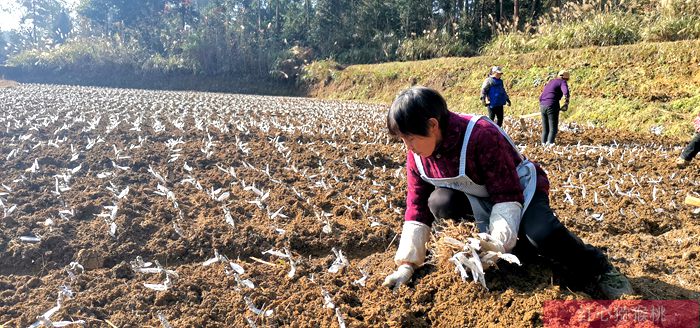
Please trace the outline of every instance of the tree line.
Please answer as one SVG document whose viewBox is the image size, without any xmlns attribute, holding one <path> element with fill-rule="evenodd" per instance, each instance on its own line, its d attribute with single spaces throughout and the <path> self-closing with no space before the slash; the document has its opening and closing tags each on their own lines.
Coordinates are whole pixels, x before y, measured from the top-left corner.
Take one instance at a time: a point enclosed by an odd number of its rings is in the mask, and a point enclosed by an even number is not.
<svg viewBox="0 0 700 328">
<path fill-rule="evenodd" d="M 437 57 L 475 55 L 500 30 L 520 31 L 535 28 L 541 17 L 570 3 L 591 3 L 604 9 L 619 6 L 622 0 L 303 0 L 83 0 L 70 10 L 65 0 L 16 0 L 14 6 L 5 5 L 1 10 L 22 10 L 21 29 L 4 33 L 0 41 L 0 61 L 14 57 L 42 61 L 40 54 L 54 52 L 63 45 L 73 43 L 73 49 L 85 49 L 97 39 L 117 47 L 127 47 L 134 54 L 130 65 L 138 69 L 144 67 L 207 74 L 224 74 L 243 73 L 261 76 L 270 74 L 287 79 L 306 61 L 328 58 L 346 64 L 425 59 Z M 642 3 L 654 0 L 639 0 L 631 2 Z M 27 52 L 34 55 L 22 57 Z"/>
</svg>

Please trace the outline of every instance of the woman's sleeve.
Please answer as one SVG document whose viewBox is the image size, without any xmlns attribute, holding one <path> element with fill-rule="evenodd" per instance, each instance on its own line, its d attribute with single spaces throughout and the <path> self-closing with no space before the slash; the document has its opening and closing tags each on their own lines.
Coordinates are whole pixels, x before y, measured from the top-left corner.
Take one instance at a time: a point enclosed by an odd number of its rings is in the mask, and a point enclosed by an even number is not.
<svg viewBox="0 0 700 328">
<path fill-rule="evenodd" d="M 480 100 L 484 100 L 486 98 L 488 90 L 490 87 L 490 79 L 488 78 L 486 79 L 485 79 L 483 83 L 482 83 L 480 96 Z"/>
<path fill-rule="evenodd" d="M 700 113 L 698 113 L 698 115 L 693 121 L 696 133 L 700 133 Z"/>
<path fill-rule="evenodd" d="M 565 81 L 563 81 L 561 85 L 561 90 L 563 95 L 565 99 L 565 104 L 568 104 L 570 99 L 570 91 L 568 85 L 569 84 Z"/>
<path fill-rule="evenodd" d="M 407 193 L 406 202 L 405 221 L 418 221 L 431 227 L 434 218 L 429 209 L 428 204 L 428 199 L 434 188 L 434 186 L 426 182 L 421 178 L 415 163 L 414 157 L 412 152 L 408 151 L 407 156 L 406 172 L 407 178 Z"/>
</svg>

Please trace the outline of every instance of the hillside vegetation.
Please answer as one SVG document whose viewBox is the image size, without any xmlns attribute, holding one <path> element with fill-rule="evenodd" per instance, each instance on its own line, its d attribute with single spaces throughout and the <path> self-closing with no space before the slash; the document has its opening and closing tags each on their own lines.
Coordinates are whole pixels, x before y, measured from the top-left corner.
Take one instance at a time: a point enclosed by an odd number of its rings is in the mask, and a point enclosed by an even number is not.
<svg viewBox="0 0 700 328">
<path fill-rule="evenodd" d="M 452 110 L 463 112 L 486 112 L 478 100 L 480 87 L 490 66 L 497 65 L 504 67 L 504 80 L 513 103 L 512 107 L 506 107 L 506 115 L 520 115 L 538 112 L 538 96 L 545 84 L 562 68 L 570 69 L 572 77 L 569 82 L 572 93 L 570 110 L 562 114 L 562 121 L 573 121 L 635 132 L 652 132 L 685 138 L 693 132 L 690 121 L 700 108 L 700 40 L 658 43 L 642 43 L 631 45 L 534 52 L 525 54 L 463 58 L 444 58 L 420 61 L 348 66 L 344 68 L 332 62 L 322 61 L 307 66 L 302 80 L 308 85 L 310 95 L 323 98 L 355 100 L 389 104 L 400 90 L 416 84 L 432 87 L 442 92 Z"/>
</svg>

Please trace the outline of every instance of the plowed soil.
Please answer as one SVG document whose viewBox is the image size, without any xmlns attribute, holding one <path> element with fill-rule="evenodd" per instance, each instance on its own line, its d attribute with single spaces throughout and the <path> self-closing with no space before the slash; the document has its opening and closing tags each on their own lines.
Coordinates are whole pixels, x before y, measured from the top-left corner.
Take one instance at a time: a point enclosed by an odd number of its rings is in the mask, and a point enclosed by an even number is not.
<svg viewBox="0 0 700 328">
<path fill-rule="evenodd" d="M 55 305 L 61 285 L 71 290 L 74 297 L 65 299 L 50 320 L 84 320 L 87 327 L 165 327 L 158 314 L 173 327 L 339 327 L 341 318 L 347 327 L 541 327 L 544 300 L 595 299 L 601 297 L 592 286 L 568 286 L 554 267 L 537 259 L 521 267 L 504 265 L 486 273 L 488 291 L 479 285 L 461 280 L 453 267 L 433 261 L 418 270 L 411 283 L 394 292 L 380 286 L 385 276 L 391 273 L 405 206 L 405 151 L 401 143 L 388 139 L 384 126 L 385 107 L 342 102 L 204 93 L 151 91 L 33 85 L 0 89 L 0 195 L 3 211 L 0 221 L 0 326 L 27 327 Z M 505 127 L 527 157 L 542 164 L 550 176 L 552 206 L 565 225 L 587 242 L 603 249 L 615 265 L 629 277 L 640 299 L 700 299 L 700 275 L 697 266 L 700 249 L 700 217 L 683 201 L 686 195 L 700 192 L 698 162 L 683 170 L 672 165 L 685 141 L 649 135 L 634 135 L 563 123 L 557 146 L 539 146 L 539 121 L 507 118 Z M 130 263 L 138 257 L 178 273 L 167 290 L 157 291 L 143 285 L 163 283 L 164 274 L 134 272 Z M 214 256 L 215 249 L 245 270 L 235 276 L 227 263 L 202 264 Z M 328 272 L 335 259 L 334 248 L 346 257 L 350 264 L 336 273 Z M 290 261 L 263 251 L 289 251 L 297 272 L 290 278 Z M 73 279 L 66 270 L 75 261 L 85 268 L 73 270 Z M 253 308 L 271 312 L 255 314 Z M 356 281 L 368 274 L 364 284 Z M 324 301 L 325 292 L 333 304 Z"/>
</svg>

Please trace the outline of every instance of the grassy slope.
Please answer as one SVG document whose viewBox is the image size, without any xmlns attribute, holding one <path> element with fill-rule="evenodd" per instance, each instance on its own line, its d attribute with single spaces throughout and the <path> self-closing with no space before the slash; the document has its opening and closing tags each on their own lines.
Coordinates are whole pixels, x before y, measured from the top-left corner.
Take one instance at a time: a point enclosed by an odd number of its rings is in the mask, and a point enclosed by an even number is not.
<svg viewBox="0 0 700 328">
<path fill-rule="evenodd" d="M 465 58 L 445 58 L 422 61 L 350 66 L 341 71 L 333 72 L 325 83 L 318 83 L 310 87 L 311 95 L 322 98 L 359 100 L 389 104 L 397 92 L 415 83 L 439 89 L 446 98 L 451 109 L 462 112 L 486 112 L 479 104 L 478 94 L 486 72 L 493 65 L 504 66 L 506 87 L 513 101 L 513 108 L 506 107 L 506 115 L 518 115 L 538 112 L 538 96 L 547 80 L 561 68 L 568 68 L 573 74 L 569 83 L 572 90 L 571 109 L 562 116 L 565 121 L 588 122 L 600 126 L 637 132 L 649 132 L 651 127 L 662 125 L 664 134 L 687 138 L 692 132 L 690 121 L 700 109 L 700 40 L 587 48 L 512 55 Z M 324 81 L 326 77 L 316 75 L 316 81 Z M 316 69 L 326 75 L 328 70 Z"/>
</svg>

